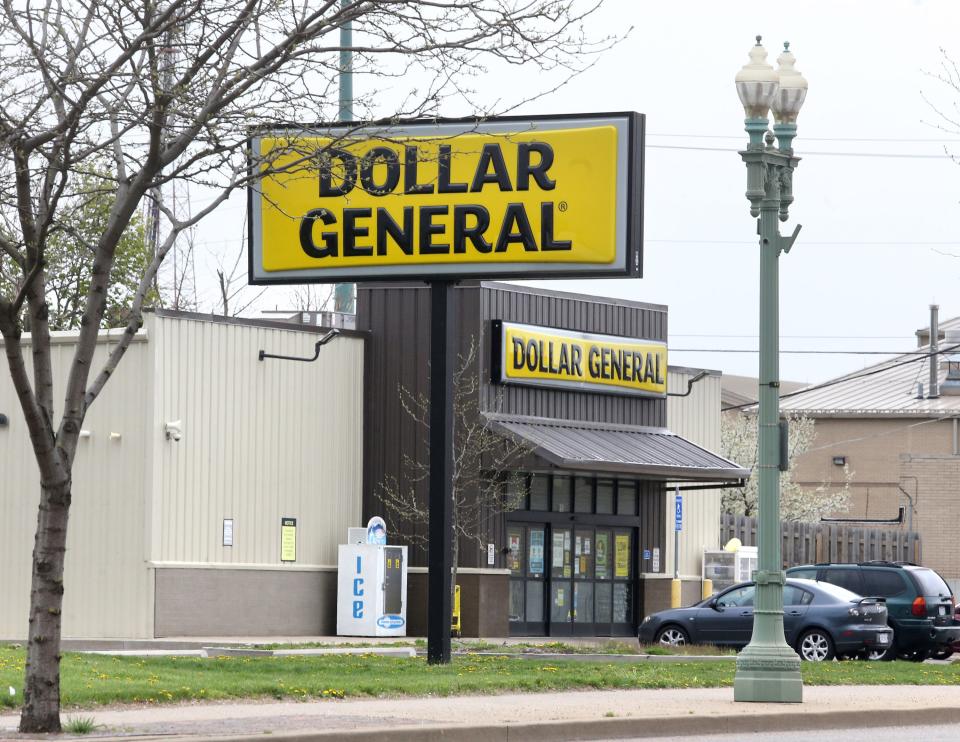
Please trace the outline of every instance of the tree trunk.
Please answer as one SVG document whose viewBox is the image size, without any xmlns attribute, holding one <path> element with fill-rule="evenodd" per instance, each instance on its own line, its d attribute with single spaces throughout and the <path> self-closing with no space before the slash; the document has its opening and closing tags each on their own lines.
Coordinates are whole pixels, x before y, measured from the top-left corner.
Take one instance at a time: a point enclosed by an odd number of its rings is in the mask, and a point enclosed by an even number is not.
<svg viewBox="0 0 960 742">
<path fill-rule="evenodd" d="M 49 486 L 41 486 L 41 498 L 33 559 L 31 598 L 31 609 L 25 673 L 24 700 L 19 729 L 21 733 L 57 733 L 61 731 L 60 714 L 60 651 L 64 561 L 68 516 L 71 497 L 71 481 L 67 480 L 61 483 Z"/>
</svg>

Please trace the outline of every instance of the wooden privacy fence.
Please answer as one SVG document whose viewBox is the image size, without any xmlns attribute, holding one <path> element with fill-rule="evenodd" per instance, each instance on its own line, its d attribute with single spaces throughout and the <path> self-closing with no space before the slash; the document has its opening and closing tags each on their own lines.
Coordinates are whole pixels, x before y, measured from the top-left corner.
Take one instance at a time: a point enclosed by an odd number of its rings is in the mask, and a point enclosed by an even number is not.
<svg viewBox="0 0 960 742">
<path fill-rule="evenodd" d="M 919 535 L 915 532 L 890 528 L 884 529 L 842 524 L 785 522 L 781 523 L 781 548 L 784 568 L 803 564 L 833 562 L 862 562 L 874 560 L 903 561 L 921 564 L 921 544 Z M 721 547 L 730 539 L 736 537 L 745 545 L 757 545 L 757 523 L 754 517 L 721 513 L 720 532 Z"/>
</svg>

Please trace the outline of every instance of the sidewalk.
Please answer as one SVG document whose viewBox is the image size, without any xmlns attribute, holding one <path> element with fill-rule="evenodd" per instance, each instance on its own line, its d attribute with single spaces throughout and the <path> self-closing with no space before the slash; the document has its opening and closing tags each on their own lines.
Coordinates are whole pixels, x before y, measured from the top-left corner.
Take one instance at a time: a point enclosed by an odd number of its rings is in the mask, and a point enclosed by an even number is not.
<svg viewBox="0 0 960 742">
<path fill-rule="evenodd" d="M 419 740 L 453 740 L 468 742 L 605 739 L 757 731 L 777 731 L 877 727 L 917 723 L 960 724 L 960 709 L 956 686 L 806 686 L 802 705 L 733 703 L 733 689 L 582 691 L 553 693 L 427 698 L 350 699 L 307 702 L 248 702 L 129 707 L 64 713 L 62 719 L 92 717 L 99 726 L 95 732 L 79 738 L 66 733 L 62 739 L 124 740 L 128 742 L 155 739 L 213 742 L 220 739 L 281 741 L 338 740 L 392 742 Z M 18 714 L 0 714 L 0 739 L 30 739 L 16 734 Z"/>
</svg>

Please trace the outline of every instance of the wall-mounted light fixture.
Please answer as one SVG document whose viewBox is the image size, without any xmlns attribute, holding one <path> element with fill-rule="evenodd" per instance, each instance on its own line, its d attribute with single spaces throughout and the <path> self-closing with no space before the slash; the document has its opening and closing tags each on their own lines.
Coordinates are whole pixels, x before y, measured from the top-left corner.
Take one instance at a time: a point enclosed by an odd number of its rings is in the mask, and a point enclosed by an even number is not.
<svg viewBox="0 0 960 742">
<path fill-rule="evenodd" d="M 263 361 L 268 358 L 306 362 L 312 362 L 317 360 L 319 356 L 320 348 L 341 333 L 340 329 L 334 328 L 329 331 L 315 343 L 315 354 L 311 357 L 299 357 L 274 354 L 270 354 L 261 349 L 258 354 L 258 360 Z"/>
<path fill-rule="evenodd" d="M 680 397 L 684 397 L 690 395 L 694 384 L 710 374 L 708 370 L 702 370 L 688 380 L 687 388 L 685 392 L 677 393 L 668 392 L 667 396 Z"/>
<path fill-rule="evenodd" d="M 9 418 L 4 414 L 0 413 L 0 427 L 8 427 L 9 423 Z"/>
<path fill-rule="evenodd" d="M 837 456 L 833 456 L 832 463 L 836 466 L 845 466 L 847 462 L 846 456 L 839 455 Z"/>
<path fill-rule="evenodd" d="M 182 437 L 182 420 L 176 420 L 174 421 L 166 422 L 164 425 L 164 430 L 165 438 L 176 442 L 180 441 Z"/>
</svg>

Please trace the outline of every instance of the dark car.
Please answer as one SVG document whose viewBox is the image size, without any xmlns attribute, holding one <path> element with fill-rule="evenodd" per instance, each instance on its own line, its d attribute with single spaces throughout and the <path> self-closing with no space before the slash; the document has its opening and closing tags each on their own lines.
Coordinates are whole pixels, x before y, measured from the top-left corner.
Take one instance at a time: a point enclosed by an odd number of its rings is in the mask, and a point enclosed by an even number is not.
<svg viewBox="0 0 960 742">
<path fill-rule="evenodd" d="M 894 642 L 888 649 L 871 653 L 871 659 L 891 660 L 898 657 L 920 662 L 929 657 L 943 657 L 952 652 L 951 644 L 960 640 L 960 627 L 953 619 L 955 601 L 951 589 L 938 573 L 928 568 L 901 562 L 872 561 L 860 563 L 827 563 L 793 567 L 787 570 L 788 577 L 813 579 L 838 585 L 861 595 L 882 597 L 886 599 L 889 626 L 894 630 Z"/>
<path fill-rule="evenodd" d="M 830 660 L 838 654 L 858 654 L 889 645 L 893 632 L 887 625 L 887 612 L 882 598 L 863 598 L 845 589 L 829 584 L 800 579 L 788 579 L 784 589 L 784 629 L 786 642 L 798 652 L 802 659 L 813 661 Z M 736 585 L 712 597 L 687 608 L 665 610 L 644 618 L 639 631 L 640 644 L 657 643 L 675 645 L 691 643 L 727 646 L 739 649 L 748 644 L 752 634 L 755 584 L 751 582 Z"/>
</svg>

